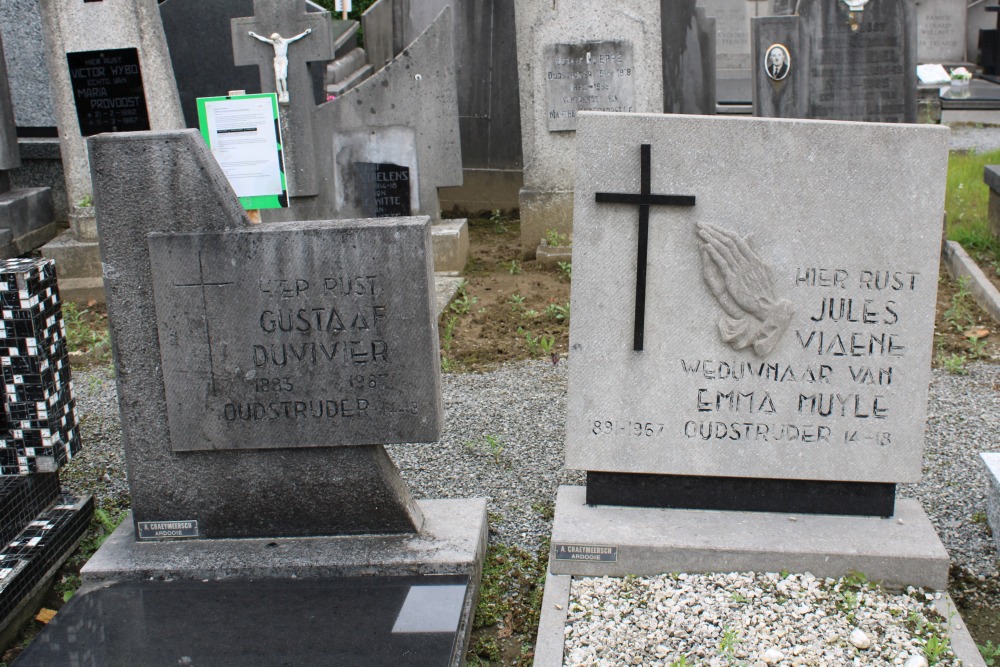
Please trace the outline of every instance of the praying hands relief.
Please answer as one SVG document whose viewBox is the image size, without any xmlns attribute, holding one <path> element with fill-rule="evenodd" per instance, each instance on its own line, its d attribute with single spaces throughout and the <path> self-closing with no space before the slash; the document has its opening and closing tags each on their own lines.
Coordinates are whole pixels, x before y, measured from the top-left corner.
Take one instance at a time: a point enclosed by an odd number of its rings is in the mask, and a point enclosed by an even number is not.
<svg viewBox="0 0 1000 667">
<path fill-rule="evenodd" d="M 794 313 L 791 302 L 776 297 L 771 269 L 749 243 L 749 237 L 741 239 L 733 232 L 704 223 L 698 223 L 698 234 L 702 242 L 701 246 L 704 280 L 724 311 L 718 322 L 721 338 L 735 350 L 751 347 L 760 356 L 766 356 L 774 350 Z"/>
<path fill-rule="evenodd" d="M 278 33 L 274 33 L 268 38 L 249 31 L 249 36 L 272 45 L 275 53 L 274 66 L 278 103 L 288 104 L 290 100 L 287 81 L 288 73 L 288 45 L 303 38 L 312 32 L 312 29 L 308 29 L 300 34 L 290 38 L 284 38 Z"/>
</svg>

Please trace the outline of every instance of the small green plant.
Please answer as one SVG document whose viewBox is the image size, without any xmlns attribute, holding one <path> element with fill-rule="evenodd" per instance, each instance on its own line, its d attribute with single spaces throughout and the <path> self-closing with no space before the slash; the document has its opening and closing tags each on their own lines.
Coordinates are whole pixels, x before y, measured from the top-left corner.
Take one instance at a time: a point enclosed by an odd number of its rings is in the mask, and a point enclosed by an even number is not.
<svg viewBox="0 0 1000 667">
<path fill-rule="evenodd" d="M 553 352 L 555 344 L 555 336 L 539 336 L 539 345 L 543 354 L 549 356 L 551 356 Z"/>
<path fill-rule="evenodd" d="M 565 305 L 551 304 L 546 308 L 545 312 L 547 316 L 559 322 L 565 322 L 569 320 L 570 314 L 570 304 L 568 301 Z"/>
<path fill-rule="evenodd" d="M 508 229 L 506 225 L 506 219 L 501 210 L 497 209 L 492 211 L 490 218 L 490 221 L 493 225 L 495 234 L 503 234 L 507 233 Z"/>
<path fill-rule="evenodd" d="M 560 233 L 554 229 L 548 229 L 545 234 L 545 240 L 548 246 L 559 247 L 572 245 L 568 236 Z"/>
<path fill-rule="evenodd" d="M 459 319 L 457 315 L 452 315 L 447 322 L 441 335 L 443 348 L 446 352 L 450 351 L 455 328 Z"/>
<path fill-rule="evenodd" d="M 923 648 L 924 654 L 927 659 L 928 663 L 932 666 L 940 662 L 950 649 L 950 643 L 948 639 L 941 637 L 936 634 L 930 634 L 927 638 Z"/>
<path fill-rule="evenodd" d="M 459 283 L 455 297 L 450 305 L 450 309 L 458 315 L 463 315 L 469 313 L 474 305 L 478 302 L 478 297 L 469 295 L 467 291 L 467 282 L 464 280 Z"/>
<path fill-rule="evenodd" d="M 976 644 L 985 662 L 988 667 L 994 667 L 1000 664 L 1000 646 L 994 645 L 992 641 L 988 640 L 985 645 L 981 644 Z"/>
<path fill-rule="evenodd" d="M 93 198 L 91 194 L 85 194 L 82 198 L 79 204 L 80 207 L 93 207 Z"/>
<path fill-rule="evenodd" d="M 719 652 L 722 657 L 732 660 L 739 642 L 739 637 L 736 629 L 730 626 L 726 626 L 719 644 Z"/>
<path fill-rule="evenodd" d="M 506 446 L 502 441 L 499 436 L 487 434 L 479 441 L 467 441 L 464 446 L 471 451 L 474 451 L 478 446 L 483 445 L 489 452 L 492 456 L 496 465 L 501 466 L 501 456 Z"/>
<path fill-rule="evenodd" d="M 550 502 L 536 502 L 531 505 L 531 509 L 538 514 L 543 519 L 550 521 L 554 518 L 554 503 Z"/>
<path fill-rule="evenodd" d="M 560 279 L 561 279 L 567 282 L 570 282 L 572 278 L 572 262 L 563 262 L 561 261 L 557 263 L 560 273 Z"/>
<path fill-rule="evenodd" d="M 61 307 L 66 330 L 67 343 L 70 351 L 79 353 L 92 354 L 98 362 L 110 359 L 111 351 L 110 335 L 104 317 L 85 308 L 81 309 L 79 305 L 73 302 L 64 302 Z"/>
<path fill-rule="evenodd" d="M 682 655 L 680 659 L 675 661 L 671 663 L 671 667 L 690 667 L 689 663 L 687 662 L 686 657 Z"/>
<path fill-rule="evenodd" d="M 967 336 L 970 356 L 974 359 L 982 359 L 987 358 L 990 356 L 986 350 L 986 343 L 985 338 L 979 338 L 975 336 Z"/>
<path fill-rule="evenodd" d="M 532 357 L 539 355 L 543 348 L 543 335 L 533 336 L 530 331 L 526 330 L 522 327 L 518 327 L 517 333 L 523 337 L 528 347 L 529 353 Z"/>
<path fill-rule="evenodd" d="M 968 360 L 966 356 L 955 353 L 942 357 L 941 362 L 946 372 L 957 375 L 964 375 L 968 374 L 968 370 L 966 364 Z"/>
<path fill-rule="evenodd" d="M 986 513 L 982 511 L 977 511 L 970 517 L 972 522 L 978 524 L 983 525 L 987 523 L 988 519 Z"/>
<path fill-rule="evenodd" d="M 749 600 L 739 592 L 734 592 L 731 596 L 731 601 L 741 604 L 746 604 Z"/>
<path fill-rule="evenodd" d="M 961 276 L 957 282 L 957 288 L 951 299 L 951 305 L 942 315 L 955 331 L 962 332 L 975 324 L 972 294 L 969 289 L 970 281 L 969 276 Z"/>
<path fill-rule="evenodd" d="M 536 319 L 539 315 L 538 311 L 532 309 L 528 309 L 530 310 L 525 310 L 522 314 L 522 319 Z"/>
<path fill-rule="evenodd" d="M 523 269 L 521 264 L 516 258 L 504 263 L 504 266 L 506 266 L 508 271 L 511 275 L 517 275 L 523 273 Z"/>
<path fill-rule="evenodd" d="M 521 295 L 515 293 L 509 297 L 508 302 L 511 306 L 511 311 L 514 313 L 524 310 L 525 297 Z"/>
</svg>

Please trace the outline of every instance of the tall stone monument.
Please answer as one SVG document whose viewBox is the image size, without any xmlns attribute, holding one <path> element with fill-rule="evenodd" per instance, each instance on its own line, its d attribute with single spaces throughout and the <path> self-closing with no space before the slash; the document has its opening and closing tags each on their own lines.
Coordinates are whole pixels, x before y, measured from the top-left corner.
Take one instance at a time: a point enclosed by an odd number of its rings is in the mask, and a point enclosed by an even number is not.
<svg viewBox="0 0 1000 667">
<path fill-rule="evenodd" d="M 259 661 L 304 664 L 354 664 L 358 655 L 372 655 L 374 664 L 462 664 L 486 541 L 485 500 L 414 500 L 382 444 L 433 442 L 440 437 L 442 410 L 429 222 L 428 217 L 252 224 L 197 131 L 101 135 L 90 142 L 106 288 L 133 513 L 86 566 L 84 587 L 22 658 L 28 664 L 64 664 L 87 650 L 147 663 L 167 650 L 196 664 L 218 664 L 234 644 Z M 288 626 L 288 608 L 296 620 L 311 619 L 290 648 L 279 632 L 258 633 L 263 617 Z M 93 604 L 131 610 L 83 625 Z M 243 591 L 247 601 L 231 605 L 233 591 Z M 169 581 L 148 582 L 151 572 Z M 180 602 L 183 615 L 168 614 Z"/>
<path fill-rule="evenodd" d="M 106 132 L 177 129 L 184 125 L 159 11 L 155 0 L 103 0 L 99 2 L 66 2 L 62 0 L 41 0 L 43 32 L 60 136 L 62 158 L 70 210 L 70 230 L 44 247 L 43 254 L 56 260 L 59 267 L 64 296 L 68 300 L 92 298 L 100 300 L 104 298 L 86 142 L 87 137 Z"/>
<path fill-rule="evenodd" d="M 916 18 L 912 5 L 906 0 L 882 0 L 853 7 L 843 1 L 801 0 L 796 4 L 797 14 L 790 13 L 779 20 L 768 18 L 753 18 L 753 47 L 754 113 L 759 116 L 780 115 L 785 117 L 880 122 L 916 122 L 916 75 L 917 51 Z"/>
<path fill-rule="evenodd" d="M 567 425 L 567 468 L 587 471 L 587 487 L 560 487 L 555 513 L 551 573 L 601 575 L 787 570 L 834 577 L 856 570 L 888 584 L 947 588 L 949 559 L 920 503 L 895 497 L 896 485 L 920 480 L 935 309 L 948 132 L 938 127 L 589 113 L 580 118 L 575 208 L 573 313 Z"/>
<path fill-rule="evenodd" d="M 584 110 L 657 113 L 663 110 L 664 90 L 661 42 L 661 0 L 643 0 L 624 6 L 585 2 L 538 2 L 534 0 L 515 0 L 515 14 L 518 39 L 524 184 L 519 196 L 523 255 L 533 257 L 539 241 L 550 228 L 567 235 L 572 231 L 573 187 L 572 156 L 577 147 L 576 136 L 577 112 Z"/>
</svg>

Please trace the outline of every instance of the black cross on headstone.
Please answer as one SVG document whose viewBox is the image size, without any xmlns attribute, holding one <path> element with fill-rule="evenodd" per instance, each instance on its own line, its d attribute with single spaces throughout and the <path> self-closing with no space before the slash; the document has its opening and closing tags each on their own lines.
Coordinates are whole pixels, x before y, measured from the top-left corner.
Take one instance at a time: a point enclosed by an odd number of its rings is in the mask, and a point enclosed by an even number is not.
<svg viewBox="0 0 1000 667">
<path fill-rule="evenodd" d="M 216 390 L 214 370 L 214 362 L 212 348 L 212 341 L 209 327 L 208 308 L 206 287 L 223 287 L 235 284 L 232 282 L 209 282 L 205 280 L 203 260 L 201 251 L 198 252 L 198 282 L 190 283 L 174 283 L 174 287 L 184 288 L 191 287 L 200 287 L 207 348 L 208 348 L 209 363 L 209 367 L 212 385 L 212 393 L 215 394 Z"/>
<path fill-rule="evenodd" d="M 639 229 L 637 255 L 635 307 L 633 350 L 643 351 L 648 247 L 649 211 L 650 205 L 684 206 L 695 206 L 695 196 L 673 195 L 651 195 L 651 146 L 644 143 L 641 147 L 641 190 L 640 194 L 614 193 L 596 193 L 596 202 L 639 205 Z"/>
<path fill-rule="evenodd" d="M 303 33 L 307 29 L 313 30 L 305 38 L 288 45 L 287 60 L 287 84 L 290 95 L 290 103 L 281 107 L 282 139 L 289 195 L 293 197 L 315 196 L 319 194 L 319 182 L 312 128 L 312 115 L 317 105 L 307 65 L 309 61 L 328 61 L 336 58 L 333 40 L 334 27 L 328 12 L 306 13 L 304 2 L 284 0 L 254 0 L 254 17 L 233 18 L 231 24 L 234 59 L 236 66 L 255 65 L 260 69 L 261 89 L 264 93 L 277 91 L 274 65 L 275 53 L 273 47 L 250 36 L 251 31 L 266 37 L 276 33 L 287 39 Z"/>
</svg>

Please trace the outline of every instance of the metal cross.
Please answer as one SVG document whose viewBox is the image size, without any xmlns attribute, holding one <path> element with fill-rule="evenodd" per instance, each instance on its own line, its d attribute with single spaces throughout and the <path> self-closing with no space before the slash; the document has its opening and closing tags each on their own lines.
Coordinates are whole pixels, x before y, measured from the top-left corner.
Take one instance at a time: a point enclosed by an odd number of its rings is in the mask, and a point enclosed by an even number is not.
<svg viewBox="0 0 1000 667">
<path fill-rule="evenodd" d="M 673 195 L 651 195 L 651 145 L 641 144 L 641 190 L 640 194 L 614 193 L 596 193 L 596 202 L 639 205 L 639 227 L 636 274 L 635 312 L 633 346 L 634 351 L 643 351 L 644 327 L 647 273 L 649 212 L 650 206 L 655 205 L 678 206 L 695 206 L 695 196 Z"/>
<path fill-rule="evenodd" d="M 201 293 L 203 316 L 205 327 L 205 332 L 209 358 L 209 367 L 212 384 L 212 394 L 216 393 L 212 344 L 209 327 L 208 310 L 206 287 L 222 287 L 233 285 L 233 282 L 206 282 L 204 275 L 204 267 L 202 259 L 202 252 L 198 251 L 198 267 L 199 273 L 198 282 L 181 284 L 176 283 L 172 286 L 181 288 L 194 287 L 201 287 Z"/>
</svg>

